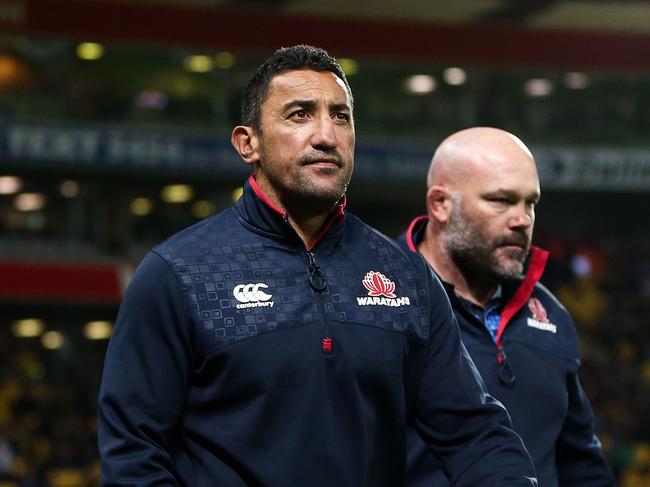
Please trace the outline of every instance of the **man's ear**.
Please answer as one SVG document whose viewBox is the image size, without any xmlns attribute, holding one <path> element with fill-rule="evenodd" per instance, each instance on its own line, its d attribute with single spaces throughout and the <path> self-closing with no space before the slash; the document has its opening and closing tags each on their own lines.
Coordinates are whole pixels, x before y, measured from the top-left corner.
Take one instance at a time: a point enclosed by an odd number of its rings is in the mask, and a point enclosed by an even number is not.
<svg viewBox="0 0 650 487">
<path fill-rule="evenodd" d="M 259 160 L 258 147 L 258 138 L 254 129 L 249 126 L 235 126 L 231 135 L 231 143 L 235 149 L 247 164 L 254 164 Z"/>
<path fill-rule="evenodd" d="M 449 189 L 443 186 L 435 185 L 430 187 L 427 193 L 427 209 L 429 216 L 440 223 L 444 223 L 448 222 L 452 211 L 453 202 Z"/>
</svg>

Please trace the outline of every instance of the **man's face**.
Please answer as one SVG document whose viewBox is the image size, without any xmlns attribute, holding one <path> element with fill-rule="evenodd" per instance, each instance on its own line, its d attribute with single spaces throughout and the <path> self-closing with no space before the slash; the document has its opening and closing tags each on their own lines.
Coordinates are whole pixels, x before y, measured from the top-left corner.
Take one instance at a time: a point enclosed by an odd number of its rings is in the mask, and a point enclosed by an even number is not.
<svg viewBox="0 0 650 487">
<path fill-rule="evenodd" d="M 466 274 L 479 276 L 482 280 L 496 283 L 518 277 L 522 274 L 524 262 L 530 247 L 535 217 L 535 205 L 539 199 L 539 184 L 534 162 L 524 164 L 512 164 L 504 171 L 503 165 L 496 165 L 483 173 L 479 171 L 462 186 L 462 190 L 452 194 L 452 209 L 443 240 L 443 245 L 461 270 Z"/>
<path fill-rule="evenodd" d="M 353 170 L 355 135 L 350 100 L 341 80 L 332 73 L 307 70 L 292 70 L 276 76 L 271 80 L 268 94 L 261 106 L 260 132 L 256 134 L 257 141 L 256 182 L 271 200 L 286 208 L 287 203 L 305 202 L 318 205 L 332 205 L 338 201 L 346 190 Z"/>
</svg>

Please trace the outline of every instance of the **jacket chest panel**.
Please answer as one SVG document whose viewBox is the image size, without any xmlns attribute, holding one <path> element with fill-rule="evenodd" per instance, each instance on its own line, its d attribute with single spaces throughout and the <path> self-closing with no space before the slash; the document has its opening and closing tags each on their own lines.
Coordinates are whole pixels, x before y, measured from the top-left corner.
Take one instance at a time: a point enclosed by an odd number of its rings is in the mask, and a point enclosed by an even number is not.
<svg viewBox="0 0 650 487">
<path fill-rule="evenodd" d="M 508 323 L 502 337 L 502 343 L 507 354 L 511 342 L 517 342 L 560 358 L 568 363 L 571 368 L 576 366 L 578 354 L 578 343 L 574 328 L 567 313 L 561 308 L 547 304 L 544 309 L 544 313 L 539 312 L 538 306 L 529 307 L 525 305 L 515 313 Z M 467 348 L 476 347 L 483 347 L 496 350 L 494 342 L 482 321 L 473 316 L 467 308 L 457 313 L 463 341 Z M 456 303 L 456 308 L 463 305 Z"/>
<path fill-rule="evenodd" d="M 229 344 L 295 327 L 338 322 L 353 326 L 357 324 L 376 327 L 391 331 L 403 332 L 417 324 L 417 295 L 401 293 L 401 288 L 408 289 L 399 280 L 394 299 L 382 295 L 371 297 L 368 288 L 363 285 L 367 266 L 359 267 L 351 265 L 349 261 L 315 257 L 328 284 L 324 291 L 317 292 L 309 285 L 309 262 L 305 254 L 280 246 L 251 245 L 243 246 L 214 247 L 208 256 L 200 260 L 188 258 L 176 259 L 175 263 L 194 316 L 194 332 L 197 355 L 202 356 Z"/>
<path fill-rule="evenodd" d="M 577 367 L 578 347 L 577 338 L 574 327 L 565 311 L 556 307 L 546 306 L 544 314 L 531 310 L 529 306 L 524 306 L 514 316 L 506 329 L 503 339 L 504 346 L 508 346 L 508 342 L 518 342 L 564 360 L 568 366 L 573 368 Z"/>
</svg>

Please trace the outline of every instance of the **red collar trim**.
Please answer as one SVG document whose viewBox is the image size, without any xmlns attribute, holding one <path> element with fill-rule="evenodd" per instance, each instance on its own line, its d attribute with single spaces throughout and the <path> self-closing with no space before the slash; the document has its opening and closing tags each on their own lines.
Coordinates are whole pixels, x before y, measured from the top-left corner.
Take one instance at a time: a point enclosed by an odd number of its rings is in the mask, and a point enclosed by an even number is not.
<svg viewBox="0 0 650 487">
<path fill-rule="evenodd" d="M 307 246 L 307 250 L 311 251 L 331 228 L 334 224 L 340 221 L 344 218 L 346 205 L 347 205 L 347 197 L 345 193 L 337 204 L 335 208 L 330 214 L 320 229 L 315 236 L 312 242 Z"/>
<path fill-rule="evenodd" d="M 406 234 L 406 240 L 408 248 L 413 252 L 417 252 L 417 248 L 415 243 L 413 237 L 414 230 L 417 224 L 424 220 L 428 219 L 428 215 L 421 215 L 412 220 L 407 229 Z"/>
<path fill-rule="evenodd" d="M 549 255 L 548 251 L 532 246 L 530 250 L 530 256 L 526 275 L 513 296 L 504 307 L 501 316 L 496 338 L 497 347 L 499 347 L 501 339 L 506 327 L 511 319 L 528 300 L 532 294 L 535 285 L 542 276 Z"/>
<path fill-rule="evenodd" d="M 263 192 L 256 182 L 254 175 L 251 175 L 248 180 L 251 187 L 257 196 L 268 206 L 273 210 L 278 213 L 284 218 L 286 216 L 286 212 L 283 211 L 276 206 Z"/>
</svg>

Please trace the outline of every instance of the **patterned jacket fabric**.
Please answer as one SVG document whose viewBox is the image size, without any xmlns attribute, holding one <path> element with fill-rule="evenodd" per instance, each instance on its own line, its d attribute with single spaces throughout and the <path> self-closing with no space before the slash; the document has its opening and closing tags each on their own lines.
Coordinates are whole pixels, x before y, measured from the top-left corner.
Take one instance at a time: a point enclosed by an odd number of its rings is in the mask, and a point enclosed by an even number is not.
<svg viewBox="0 0 650 487">
<path fill-rule="evenodd" d="M 405 421 L 413 422 L 443 461 L 459 486 L 534 486 L 532 463 L 518 436 L 510 430 L 507 414 L 500 404 L 487 395 L 461 341 L 445 291 L 421 257 L 404 249 L 338 206 L 314 243 L 306 248 L 283 214 L 272 208 L 251 177 L 236 205 L 171 237 L 148 254 L 138 268 L 124 298 L 107 352 L 99 402 L 99 440 L 103 485 L 164 486 L 391 486 L 404 485 L 406 473 Z"/>
<path fill-rule="evenodd" d="M 581 387 L 578 376 L 579 364 L 578 340 L 574 324 L 568 312 L 546 288 L 538 282 L 542 274 L 548 253 L 533 246 L 527 264 L 526 276 L 521 281 L 502 284 L 504 306 L 496 343 L 470 303 L 456 295 L 452 285 L 443 282 L 459 324 L 462 340 L 481 374 L 488 391 L 505 405 L 510 415 L 515 431 L 520 434 L 534 461 L 540 487 L 610 487 L 614 485 L 613 477 L 604 459 L 599 441 L 594 432 L 594 419 L 590 405 Z M 408 454 L 409 487 L 437 486 L 442 487 L 450 485 L 443 472 L 445 467 L 435 460 L 416 431 L 409 431 Z M 409 227 L 409 231 L 397 240 L 405 247 L 416 253 L 427 222 L 427 217 L 418 217 Z"/>
</svg>

